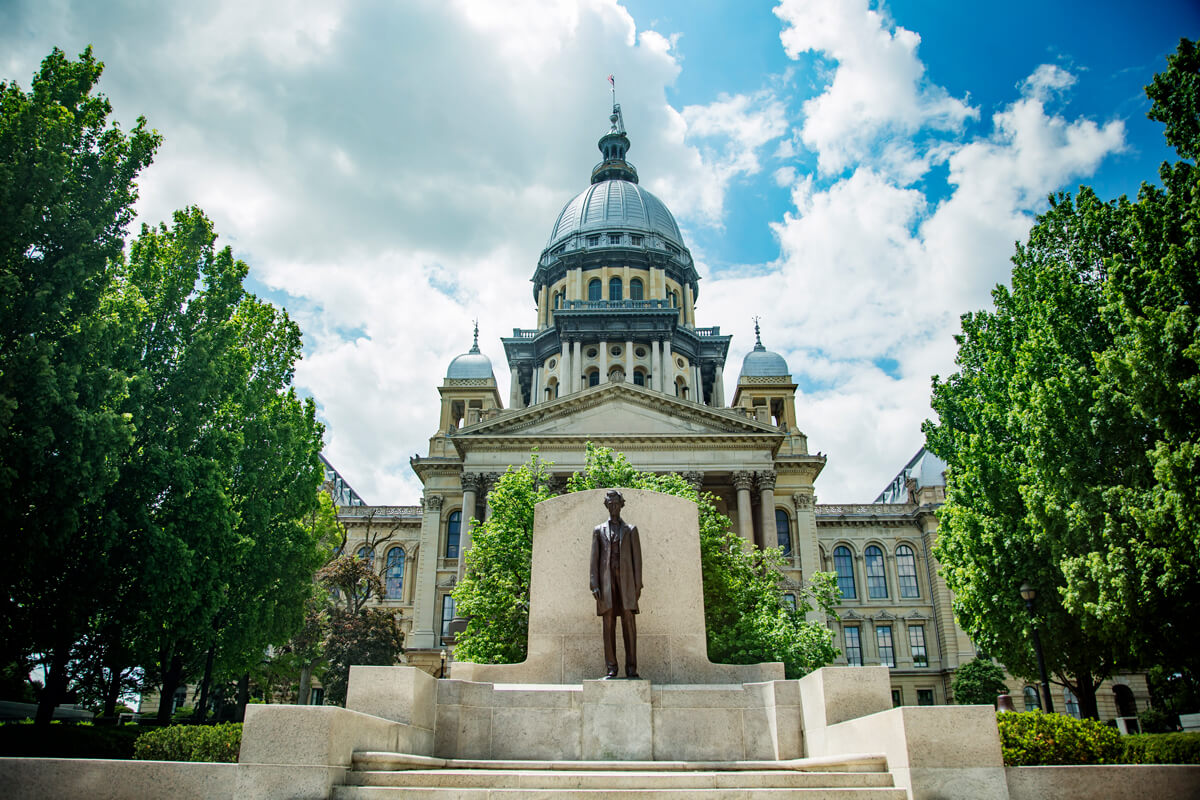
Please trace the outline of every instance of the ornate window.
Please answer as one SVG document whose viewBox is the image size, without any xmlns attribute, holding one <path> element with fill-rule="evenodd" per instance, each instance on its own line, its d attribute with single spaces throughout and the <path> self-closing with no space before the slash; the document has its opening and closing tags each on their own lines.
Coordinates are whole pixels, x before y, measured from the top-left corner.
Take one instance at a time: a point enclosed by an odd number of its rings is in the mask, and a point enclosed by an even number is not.
<svg viewBox="0 0 1200 800">
<path fill-rule="evenodd" d="M 402 547 L 397 546 L 389 549 L 386 558 L 386 572 L 385 589 L 386 597 L 393 599 L 398 599 L 402 598 L 403 589 L 405 560 L 406 556 L 405 551 Z"/>
<path fill-rule="evenodd" d="M 884 560 L 882 551 L 879 547 L 872 545 L 865 548 L 865 559 L 869 599 L 884 599 L 888 597 Z"/>
<path fill-rule="evenodd" d="M 364 545 L 357 550 L 356 557 L 366 562 L 369 570 L 373 567 L 373 563 L 374 553 L 373 549 Z"/>
<path fill-rule="evenodd" d="M 895 668 L 895 660 L 892 630 L 891 625 L 877 625 L 876 630 L 877 648 L 881 664 L 891 668 Z"/>
<path fill-rule="evenodd" d="M 910 648 L 914 667 L 928 667 L 928 660 L 924 630 L 924 625 L 910 625 L 908 629 Z"/>
<path fill-rule="evenodd" d="M 602 299 L 601 295 L 602 291 L 602 285 L 600 279 L 592 279 L 588 284 L 588 301 L 598 301 Z"/>
<path fill-rule="evenodd" d="M 609 282 L 609 301 L 621 301 L 623 298 L 623 286 L 622 279 L 618 277 L 612 277 Z"/>
<path fill-rule="evenodd" d="M 856 599 L 856 590 L 853 569 L 853 560 L 849 549 L 843 545 L 834 549 L 834 563 L 838 586 L 843 598 Z"/>
<path fill-rule="evenodd" d="M 896 564 L 900 596 L 902 598 L 919 598 L 919 593 L 917 578 L 917 572 L 915 555 L 913 549 L 907 545 L 899 545 L 896 550 Z"/>
<path fill-rule="evenodd" d="M 1041 705 L 1038 692 L 1036 688 L 1032 686 L 1027 686 L 1023 688 L 1024 708 L 1025 711 L 1041 710 Z"/>
<path fill-rule="evenodd" d="M 644 299 L 643 282 L 638 278 L 631 278 L 629 286 L 629 300 L 639 301 Z"/>
<path fill-rule="evenodd" d="M 777 545 L 786 557 L 792 555 L 792 549 L 790 533 L 790 522 L 787 512 L 781 509 L 776 509 L 775 514 L 775 519 L 777 538 Z"/>
<path fill-rule="evenodd" d="M 1063 690 L 1065 713 L 1075 718 L 1080 718 L 1080 709 L 1078 699 L 1070 687 L 1064 687 Z"/>
<path fill-rule="evenodd" d="M 860 628 L 856 626 L 848 626 L 843 629 L 846 655 L 848 665 L 853 666 L 863 666 L 860 633 Z"/>
<path fill-rule="evenodd" d="M 458 558 L 459 554 L 459 549 L 462 514 L 460 511 L 453 511 L 447 519 L 447 531 L 444 557 L 448 559 L 453 558 Z"/>
</svg>

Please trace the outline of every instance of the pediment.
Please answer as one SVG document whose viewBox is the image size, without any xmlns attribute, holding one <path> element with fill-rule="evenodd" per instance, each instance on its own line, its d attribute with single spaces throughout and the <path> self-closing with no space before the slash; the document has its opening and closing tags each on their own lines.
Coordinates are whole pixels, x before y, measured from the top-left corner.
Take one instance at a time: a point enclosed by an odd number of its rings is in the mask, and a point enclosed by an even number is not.
<svg viewBox="0 0 1200 800">
<path fill-rule="evenodd" d="M 503 413 L 496 417 L 457 431 L 452 437 L 472 438 L 501 436 L 540 437 L 686 436 L 739 435 L 783 437 L 782 431 L 731 409 L 716 409 L 679 399 L 627 383 L 612 383 L 582 391 L 570 396 L 520 410 Z"/>
</svg>

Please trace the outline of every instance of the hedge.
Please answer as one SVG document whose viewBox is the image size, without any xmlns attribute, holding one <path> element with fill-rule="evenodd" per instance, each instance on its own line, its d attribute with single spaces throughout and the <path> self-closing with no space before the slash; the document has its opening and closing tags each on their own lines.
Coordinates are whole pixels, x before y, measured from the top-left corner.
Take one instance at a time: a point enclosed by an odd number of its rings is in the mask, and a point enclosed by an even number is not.
<svg viewBox="0 0 1200 800">
<path fill-rule="evenodd" d="M 133 725 L 108 726 L 62 723 L 43 726 L 21 723 L 7 723 L 0 726 L 0 755 L 10 757 L 127 759 L 133 758 L 135 740 L 147 729 Z"/>
<path fill-rule="evenodd" d="M 1132 735 L 1123 737 L 1124 752 L 1121 759 L 1123 763 L 1138 764 L 1200 764 L 1200 733 L 1194 732 L 1166 733 Z"/>
<path fill-rule="evenodd" d="M 1029 712 L 999 712 L 997 718 L 1005 766 L 1099 764 L 1120 763 L 1123 751 L 1120 734 L 1114 729 L 1094 720 L 1081 720 L 1061 714 L 1033 711 Z"/>
<path fill-rule="evenodd" d="M 174 725 L 147 732 L 138 738 L 134 746 L 134 758 L 140 760 L 184 761 L 201 762 L 237 762 L 240 750 L 242 723 L 226 723 L 212 726 L 200 725 Z"/>
</svg>

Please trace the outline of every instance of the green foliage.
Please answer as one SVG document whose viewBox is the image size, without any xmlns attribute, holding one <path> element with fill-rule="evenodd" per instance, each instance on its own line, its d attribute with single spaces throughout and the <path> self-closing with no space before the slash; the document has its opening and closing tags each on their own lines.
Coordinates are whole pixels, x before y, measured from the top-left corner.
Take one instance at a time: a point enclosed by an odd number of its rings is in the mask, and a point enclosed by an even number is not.
<svg viewBox="0 0 1200 800">
<path fill-rule="evenodd" d="M 345 704 L 350 665 L 367 665 L 390 666 L 396 663 L 403 650 L 403 633 L 396 615 L 387 609 L 365 609 L 354 612 L 337 609 L 331 614 L 329 632 L 325 647 L 325 656 L 328 666 L 321 677 L 326 693 L 326 703 Z"/>
<path fill-rule="evenodd" d="M 0 725 L 0 756 L 12 757 L 68 758 L 129 759 L 133 757 L 135 740 L 147 729 L 136 725 L 114 726 L 82 726 L 78 724 L 34 726 L 32 719 L 19 722 Z"/>
<path fill-rule="evenodd" d="M 1001 712 L 997 714 L 1004 764 L 1008 766 L 1100 764 L 1120 763 L 1123 750 L 1120 735 L 1116 730 L 1095 720 L 1085 719 L 1081 720 L 1061 714 L 1033 711 L 1029 712 Z"/>
<path fill-rule="evenodd" d="M 748 553 L 726 517 L 718 513 L 710 495 L 701 495 L 678 474 L 656 475 L 636 470 L 621 453 L 588 443 L 584 470 L 568 478 L 568 492 L 611 487 L 645 489 L 683 497 L 697 503 L 709 657 L 716 662 L 742 664 L 781 660 L 789 677 L 798 677 L 833 660 L 837 654 L 830 631 L 822 624 L 804 622 L 810 598 L 826 613 L 837 603 L 836 587 L 831 574 L 815 573 L 811 595 L 799 597 L 796 610 L 782 603 L 780 566 L 783 558 L 777 549 Z M 546 465 L 535 454 L 527 465 L 507 470 L 489 496 L 493 511 L 490 519 L 472 530 L 472 548 L 467 557 L 466 577 L 454 593 L 458 612 L 471 618 L 466 630 L 455 644 L 457 658 L 482 663 L 517 663 L 524 659 L 527 643 L 528 607 L 534 504 L 551 496 Z"/>
<path fill-rule="evenodd" d="M 534 506 L 552 496 L 547 465 L 535 452 L 529 462 L 519 467 L 509 467 L 488 494 L 493 513 L 485 523 L 471 522 L 471 549 L 467 552 L 465 577 L 454 592 L 456 613 L 469 620 L 467 627 L 455 640 L 455 657 L 460 660 L 482 663 L 518 663 L 524 660 L 527 650 L 527 640 Z"/>
<path fill-rule="evenodd" d="M 1010 287 L 995 287 L 995 310 L 964 315 L 955 375 L 934 382 L 933 405 L 940 421 L 925 424 L 928 446 L 951 466 L 935 554 L 955 598 L 955 612 L 972 639 L 1021 677 L 1034 678 L 1029 620 L 1016 589 L 1026 581 L 1037 589 L 1036 615 L 1049 670 L 1076 692 L 1085 716 L 1096 716 L 1095 687 L 1115 669 L 1160 662 L 1195 673 L 1198 653 L 1179 634 L 1200 611 L 1200 519 L 1194 512 L 1200 505 L 1200 276 L 1200 174 L 1193 163 L 1182 162 L 1162 167 L 1163 189 L 1144 185 L 1137 201 L 1102 202 L 1084 186 L 1074 199 L 1060 194 L 1017 249 Z M 1187 41 L 1148 91 L 1155 103 L 1151 116 L 1167 123 L 1169 138 L 1182 155 L 1195 155 L 1197 64 L 1194 46 Z"/>
<path fill-rule="evenodd" d="M 1001 667 L 989 659 L 977 658 L 958 667 L 955 673 L 952 688 L 955 704 L 983 704 L 995 706 L 997 695 L 1008 692 L 1004 671 Z"/>
<path fill-rule="evenodd" d="M 218 725 L 174 725 L 149 731 L 139 736 L 134 745 L 134 759 L 144 760 L 202 762 L 236 762 L 239 756 L 242 733 L 242 723 L 226 723 Z"/>
<path fill-rule="evenodd" d="M 1120 759 L 1122 763 L 1137 764 L 1200 764 L 1200 733 L 1194 732 L 1184 733 L 1152 733 L 1126 736 L 1121 738 L 1124 750 Z"/>
<path fill-rule="evenodd" d="M 1145 708 L 1138 713 L 1138 721 L 1141 732 L 1149 734 L 1175 732 L 1179 728 L 1179 715 L 1155 706 Z"/>
</svg>

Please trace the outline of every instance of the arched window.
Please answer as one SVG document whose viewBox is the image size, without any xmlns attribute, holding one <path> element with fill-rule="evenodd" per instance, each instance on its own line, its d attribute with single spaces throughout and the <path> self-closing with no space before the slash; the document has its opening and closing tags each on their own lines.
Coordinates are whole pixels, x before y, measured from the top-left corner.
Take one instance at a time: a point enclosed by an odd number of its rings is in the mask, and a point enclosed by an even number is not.
<svg viewBox="0 0 1200 800">
<path fill-rule="evenodd" d="M 1065 712 L 1066 714 L 1076 718 L 1080 718 L 1080 710 L 1077 697 L 1069 687 L 1063 687 L 1063 693 Z"/>
<path fill-rule="evenodd" d="M 557 292 L 554 294 L 553 307 L 558 310 L 561 306 L 562 298 L 563 296 L 561 292 Z"/>
<path fill-rule="evenodd" d="M 634 278 L 630 280 L 629 289 L 629 300 L 639 301 L 644 299 L 643 294 L 643 282 L 639 278 Z"/>
<path fill-rule="evenodd" d="M 622 301 L 623 285 L 621 277 L 612 277 L 609 282 L 609 301 Z"/>
<path fill-rule="evenodd" d="M 896 550 L 896 565 L 899 584 L 900 598 L 918 598 L 919 594 L 915 555 L 913 549 L 907 545 L 899 545 Z"/>
<path fill-rule="evenodd" d="M 363 546 L 358 549 L 356 556 L 367 563 L 368 568 L 373 568 L 373 560 L 374 554 L 373 549 L 366 546 Z"/>
<path fill-rule="evenodd" d="M 668 290 L 668 295 L 669 303 L 672 308 L 676 308 L 678 305 L 677 295 L 674 291 Z"/>
<path fill-rule="evenodd" d="M 398 599 L 402 597 L 404 577 L 405 560 L 406 554 L 402 547 L 397 546 L 389 549 L 387 553 L 386 560 L 385 592 L 387 598 Z"/>
<path fill-rule="evenodd" d="M 1122 684 L 1114 684 L 1113 689 L 1119 717 L 1137 717 L 1137 705 L 1134 697 L 1132 691 L 1129 686 Z"/>
<path fill-rule="evenodd" d="M 776 509 L 775 514 L 775 520 L 777 535 L 777 545 L 782 549 L 784 556 L 791 556 L 792 550 L 790 532 L 790 522 L 787 512 L 781 509 Z"/>
<path fill-rule="evenodd" d="M 856 590 L 854 577 L 852 556 L 849 549 L 843 545 L 834 549 L 834 564 L 837 577 L 837 584 L 843 597 L 851 599 L 856 598 Z"/>
<path fill-rule="evenodd" d="M 444 558 L 458 558 L 462 515 L 460 511 L 453 511 L 447 519 L 447 530 L 445 550 Z"/>
<path fill-rule="evenodd" d="M 635 370 L 633 377 L 633 381 L 635 385 L 642 386 L 646 386 L 646 376 L 644 372 L 640 370 Z"/>
<path fill-rule="evenodd" d="M 1032 686 L 1026 686 L 1023 691 L 1024 703 L 1024 711 L 1041 710 L 1041 705 L 1039 695 L 1037 689 Z"/>
<path fill-rule="evenodd" d="M 592 279 L 588 285 L 588 301 L 598 301 L 602 299 L 601 295 L 602 285 L 600 279 Z"/>
<path fill-rule="evenodd" d="M 865 553 L 865 559 L 869 599 L 882 599 L 888 597 L 886 582 L 884 560 L 882 550 L 878 547 L 873 545 L 866 548 Z"/>
<path fill-rule="evenodd" d="M 598 370 L 592 370 L 587 374 L 588 387 L 597 386 L 599 382 L 599 374 L 600 374 Z"/>
</svg>

